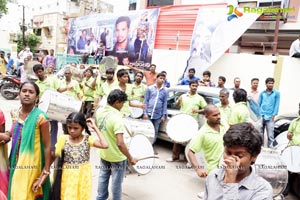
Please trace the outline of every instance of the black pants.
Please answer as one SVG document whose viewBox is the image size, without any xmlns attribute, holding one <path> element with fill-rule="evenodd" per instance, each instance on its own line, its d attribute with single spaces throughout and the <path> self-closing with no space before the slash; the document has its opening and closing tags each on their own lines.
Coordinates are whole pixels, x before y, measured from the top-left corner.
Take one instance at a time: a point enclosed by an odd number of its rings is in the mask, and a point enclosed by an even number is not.
<svg viewBox="0 0 300 200">
<path fill-rule="evenodd" d="M 82 56 L 82 64 L 87 64 L 88 58 L 90 54 L 88 53 L 83 53 Z"/>
<path fill-rule="evenodd" d="M 87 117 L 85 118 L 89 118 L 92 117 L 93 101 L 85 101 L 82 107 L 82 108 L 81 112 Z"/>
</svg>

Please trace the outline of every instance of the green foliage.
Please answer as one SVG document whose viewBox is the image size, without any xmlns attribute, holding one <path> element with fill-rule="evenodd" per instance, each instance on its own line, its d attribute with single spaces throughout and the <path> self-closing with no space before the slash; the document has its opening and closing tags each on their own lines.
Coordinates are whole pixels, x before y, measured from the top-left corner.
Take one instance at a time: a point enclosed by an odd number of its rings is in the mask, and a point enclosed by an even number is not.
<svg viewBox="0 0 300 200">
<path fill-rule="evenodd" d="M 1 19 L 2 15 L 7 13 L 7 11 L 8 11 L 6 6 L 7 2 L 6 0 L 0 0 L 0 17 Z"/>
<path fill-rule="evenodd" d="M 38 35 L 37 37 L 34 33 L 32 34 L 26 34 L 25 37 L 25 44 L 23 45 L 22 39 L 22 35 L 20 34 L 18 34 L 17 49 L 19 53 L 23 48 L 24 46 L 28 46 L 30 48 L 31 52 L 34 52 L 35 49 L 41 41 L 41 39 Z"/>
</svg>

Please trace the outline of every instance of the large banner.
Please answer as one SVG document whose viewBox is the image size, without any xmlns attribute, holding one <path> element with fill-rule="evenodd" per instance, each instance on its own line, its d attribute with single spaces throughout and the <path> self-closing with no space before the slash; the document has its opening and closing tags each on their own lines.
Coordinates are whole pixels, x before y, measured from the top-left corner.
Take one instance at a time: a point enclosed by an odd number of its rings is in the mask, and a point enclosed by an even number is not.
<svg viewBox="0 0 300 200">
<path fill-rule="evenodd" d="M 197 75 L 200 75 L 204 71 L 222 56 L 239 37 L 247 30 L 260 15 L 256 13 L 243 13 L 242 8 L 237 8 L 229 5 L 227 6 L 210 7 L 200 8 L 199 11 L 194 28 L 191 44 L 190 52 L 190 56 L 187 67 L 184 74 L 186 74 L 189 68 L 195 68 Z"/>
<path fill-rule="evenodd" d="M 132 11 L 126 13 L 126 15 L 122 15 L 114 13 L 102 14 L 97 14 L 80 17 L 73 19 L 70 23 L 68 39 L 68 47 L 67 54 L 81 54 L 87 52 L 94 56 L 105 47 L 105 56 L 114 56 L 116 59 L 119 65 L 126 65 L 130 64 L 142 68 L 148 68 L 151 62 L 155 39 L 157 22 L 159 13 L 159 9 L 150 9 L 146 10 Z"/>
</svg>

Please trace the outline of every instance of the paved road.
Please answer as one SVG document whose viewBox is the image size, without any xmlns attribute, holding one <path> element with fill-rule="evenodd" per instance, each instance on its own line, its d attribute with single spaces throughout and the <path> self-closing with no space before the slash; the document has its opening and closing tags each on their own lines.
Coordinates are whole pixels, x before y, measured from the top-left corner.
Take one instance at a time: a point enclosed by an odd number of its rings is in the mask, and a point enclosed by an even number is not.
<svg viewBox="0 0 300 200">
<path fill-rule="evenodd" d="M 184 200 L 197 200 L 197 193 L 203 190 L 205 180 L 197 177 L 194 171 L 186 168 L 186 162 L 182 161 L 183 162 L 168 163 L 165 161 L 171 154 L 171 147 L 170 143 L 160 142 L 157 147 L 159 159 L 155 160 L 154 169 L 148 174 L 139 176 L 135 173 L 127 174 L 123 184 L 123 200 L 163 200 L 167 199 Z M 18 99 L 9 101 L 5 100 L 0 94 L 0 107 L 4 112 L 6 117 L 7 123 L 6 122 L 7 130 L 11 125 L 11 120 L 8 112 L 12 109 L 18 108 L 20 104 Z M 96 150 L 92 148 L 91 154 L 91 158 L 93 182 L 92 196 L 94 200 L 97 193 L 97 182 L 99 170 L 97 168 L 99 161 Z M 291 195 L 290 195 L 285 199 L 296 200 L 297 198 Z M 61 125 L 58 132 L 62 133 Z"/>
</svg>

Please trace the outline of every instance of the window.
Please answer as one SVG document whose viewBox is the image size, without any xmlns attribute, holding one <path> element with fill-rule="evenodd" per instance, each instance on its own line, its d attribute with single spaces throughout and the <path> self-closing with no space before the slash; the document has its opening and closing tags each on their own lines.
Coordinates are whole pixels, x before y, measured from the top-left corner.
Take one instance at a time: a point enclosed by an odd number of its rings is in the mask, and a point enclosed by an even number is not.
<svg viewBox="0 0 300 200">
<path fill-rule="evenodd" d="M 129 5 L 129 10 L 136 10 L 136 3 L 132 3 L 130 4 Z"/>
<path fill-rule="evenodd" d="M 174 3 L 174 1 L 172 0 L 148 0 L 147 6 L 160 6 L 173 5 Z"/>
<path fill-rule="evenodd" d="M 37 36 L 41 36 L 42 29 L 40 28 L 36 28 L 35 30 L 34 28 L 34 32 Z"/>
</svg>

